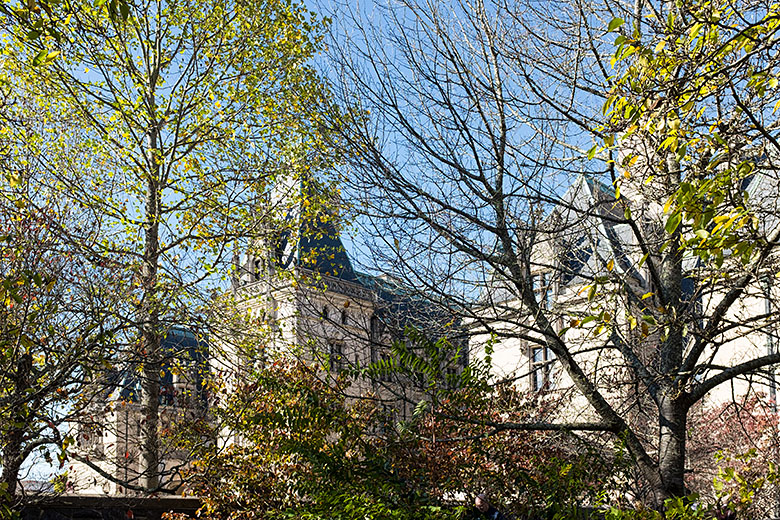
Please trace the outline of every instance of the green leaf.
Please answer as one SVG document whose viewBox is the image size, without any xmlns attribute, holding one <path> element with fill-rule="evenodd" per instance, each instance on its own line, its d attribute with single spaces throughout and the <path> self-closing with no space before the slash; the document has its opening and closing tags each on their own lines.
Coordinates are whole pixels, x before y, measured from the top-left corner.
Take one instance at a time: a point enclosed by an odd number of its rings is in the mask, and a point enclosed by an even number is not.
<svg viewBox="0 0 780 520">
<path fill-rule="evenodd" d="M 45 62 L 46 64 L 50 63 L 56 59 L 62 53 L 58 50 L 48 52 L 45 58 Z"/>
<path fill-rule="evenodd" d="M 32 61 L 32 66 L 37 67 L 48 64 L 55 60 L 60 54 L 60 50 L 50 51 L 46 50 L 48 49 L 43 49 L 38 52 Z"/>
<path fill-rule="evenodd" d="M 593 322 L 598 320 L 598 316 L 592 315 L 586 317 L 581 321 L 580 325 L 582 326 L 588 323 Z"/>
<path fill-rule="evenodd" d="M 32 65 L 33 67 L 37 67 L 41 65 L 49 52 L 45 49 L 44 49 L 40 51 L 39 51 L 32 61 Z"/>
<path fill-rule="evenodd" d="M 665 229 L 668 234 L 672 234 L 676 231 L 680 224 L 682 218 L 680 212 L 675 212 L 668 218 L 665 225 Z"/>
<path fill-rule="evenodd" d="M 607 32 L 611 32 L 623 25 L 626 22 L 622 19 L 617 17 L 611 20 L 608 26 L 607 31 Z"/>
</svg>

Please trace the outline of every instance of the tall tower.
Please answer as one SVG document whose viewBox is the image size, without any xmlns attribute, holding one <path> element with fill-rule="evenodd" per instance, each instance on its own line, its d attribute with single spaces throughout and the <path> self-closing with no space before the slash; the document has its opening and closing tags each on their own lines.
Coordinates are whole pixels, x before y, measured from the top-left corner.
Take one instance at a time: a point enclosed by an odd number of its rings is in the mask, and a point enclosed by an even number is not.
<svg viewBox="0 0 780 520">
<path fill-rule="evenodd" d="M 321 183 L 315 179 L 306 177 L 286 177 L 278 180 L 266 199 L 265 207 L 258 211 L 259 226 L 262 230 L 260 238 L 250 246 L 250 250 L 236 257 L 234 288 L 244 287 L 259 282 L 268 282 L 279 275 L 279 270 L 289 271 L 299 268 L 344 280 L 353 281 L 357 279 L 340 237 L 339 228 L 340 202 L 337 195 L 325 189 Z"/>
</svg>

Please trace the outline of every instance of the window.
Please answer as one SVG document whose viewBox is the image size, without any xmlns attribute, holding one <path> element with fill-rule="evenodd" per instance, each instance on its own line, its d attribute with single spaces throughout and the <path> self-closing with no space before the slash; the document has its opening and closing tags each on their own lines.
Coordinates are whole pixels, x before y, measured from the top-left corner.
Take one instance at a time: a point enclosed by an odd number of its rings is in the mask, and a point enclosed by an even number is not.
<svg viewBox="0 0 780 520">
<path fill-rule="evenodd" d="M 545 309 L 549 307 L 553 296 L 552 285 L 549 274 L 547 273 L 539 273 L 532 276 L 532 286 L 536 300 L 541 308 Z"/>
<path fill-rule="evenodd" d="M 391 382 L 393 378 L 394 365 L 391 357 L 386 353 L 381 354 L 381 360 L 379 377 L 380 381 L 385 382 Z"/>
<path fill-rule="evenodd" d="M 87 425 L 83 424 L 78 427 L 79 431 L 77 441 L 79 446 L 83 452 L 94 458 L 102 458 L 105 454 L 104 449 L 103 432 L 100 426 L 91 424 Z"/>
<path fill-rule="evenodd" d="M 378 317 L 375 315 L 370 318 L 370 340 L 373 342 L 378 342 L 380 338 L 382 331 L 382 324 Z"/>
<path fill-rule="evenodd" d="M 539 346 L 531 348 L 531 385 L 533 391 L 538 391 L 554 387 L 554 382 L 551 377 L 552 367 L 555 360 L 555 355 L 549 347 L 544 347 Z"/>
<path fill-rule="evenodd" d="M 175 404 L 175 393 L 176 395 L 174 384 L 173 375 L 171 367 L 167 366 L 162 369 L 159 393 L 159 404 L 171 406 Z"/>
<path fill-rule="evenodd" d="M 344 345 L 342 342 L 334 341 L 329 342 L 329 354 L 330 368 L 332 372 L 340 372 L 343 368 L 343 363 L 344 359 L 343 355 Z"/>
</svg>

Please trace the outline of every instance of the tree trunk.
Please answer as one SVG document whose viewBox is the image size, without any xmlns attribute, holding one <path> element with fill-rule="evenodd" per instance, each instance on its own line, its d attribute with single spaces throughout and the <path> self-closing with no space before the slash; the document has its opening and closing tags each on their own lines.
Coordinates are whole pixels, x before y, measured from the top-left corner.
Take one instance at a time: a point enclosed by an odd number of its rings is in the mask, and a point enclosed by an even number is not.
<svg viewBox="0 0 780 520">
<path fill-rule="evenodd" d="M 141 461 L 141 486 L 150 492 L 156 491 L 160 484 L 159 435 L 158 431 L 159 415 L 159 389 L 161 364 L 159 360 L 159 338 L 156 332 L 150 330 L 143 333 L 143 343 L 147 350 L 146 359 L 143 363 L 141 391 L 141 451 L 140 455 Z"/>
<path fill-rule="evenodd" d="M 140 313 L 141 385 L 140 470 L 141 486 L 151 493 L 160 487 L 159 431 L 159 410 L 160 374 L 162 367 L 160 317 L 157 286 L 158 281 L 160 204 L 159 195 L 159 171 L 158 152 L 159 130 L 153 127 L 149 130 L 147 157 L 149 168 L 146 198 L 146 216 L 143 263 L 141 272 L 142 298 Z"/>
<path fill-rule="evenodd" d="M 2 474 L 0 478 L 0 484 L 5 490 L 0 489 L 0 503 L 12 507 L 17 489 L 19 471 L 24 459 L 23 450 L 24 437 L 28 421 L 27 410 L 26 406 L 16 406 L 13 415 L 13 422 L 2 440 Z M 32 358 L 31 354 L 23 354 L 19 359 L 14 380 L 14 396 L 26 396 L 31 386 Z"/>
<path fill-rule="evenodd" d="M 14 501 L 14 497 L 16 493 L 20 468 L 23 461 L 22 451 L 25 428 L 16 426 L 12 426 L 6 433 L 2 445 L 2 474 L 0 478 L 0 503 L 11 506 Z M 16 417 L 15 421 L 24 421 L 25 417 Z"/>
<path fill-rule="evenodd" d="M 671 497 L 678 497 L 686 495 L 686 491 L 684 479 L 687 417 L 687 408 L 676 396 L 664 395 L 661 402 L 659 417 L 659 443 L 658 462 L 660 477 L 660 486 L 654 490 L 655 505 L 657 509 L 661 509 L 665 500 Z"/>
<path fill-rule="evenodd" d="M 22 428 L 12 427 L 7 433 L 2 447 L 3 451 L 2 462 L 3 467 L 0 479 L 0 505 L 11 507 L 14 505 L 17 488 L 19 471 L 23 461 L 22 454 L 22 440 L 24 432 Z"/>
<path fill-rule="evenodd" d="M 683 355 L 685 347 L 682 324 L 675 318 L 683 314 L 682 289 L 683 274 L 682 255 L 682 233 L 680 224 L 671 233 L 660 263 L 659 277 L 661 299 L 658 303 L 660 308 L 666 307 L 661 313 L 664 322 L 665 336 L 661 341 L 659 367 L 662 380 L 658 406 L 659 434 L 658 469 L 660 477 L 660 486 L 656 489 L 654 498 L 658 509 L 662 508 L 665 500 L 671 497 L 680 497 L 686 495 L 684 479 L 686 428 L 688 407 L 684 399 L 684 381 L 679 377 L 683 361 Z M 666 158 L 666 187 L 668 194 L 674 193 L 681 181 L 680 162 L 674 154 L 669 153 Z"/>
<path fill-rule="evenodd" d="M 142 305 L 140 338 L 141 384 L 140 406 L 141 410 L 140 440 L 141 484 L 147 491 L 155 491 L 159 486 L 159 437 L 158 433 L 159 411 L 159 392 L 161 364 L 159 321 L 159 312 L 157 308 L 156 295 L 157 269 L 156 262 L 146 260 L 143 271 L 144 301 Z M 153 233 L 147 233 L 148 238 L 156 242 L 156 224 Z M 147 248 L 156 250 L 156 246 L 147 242 Z"/>
</svg>

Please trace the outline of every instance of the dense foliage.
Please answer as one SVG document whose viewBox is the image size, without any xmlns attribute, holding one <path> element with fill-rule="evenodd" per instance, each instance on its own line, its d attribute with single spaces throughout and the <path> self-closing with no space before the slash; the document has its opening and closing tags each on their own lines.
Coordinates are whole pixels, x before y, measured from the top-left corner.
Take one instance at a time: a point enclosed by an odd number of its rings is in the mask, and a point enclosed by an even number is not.
<svg viewBox="0 0 780 520">
<path fill-rule="evenodd" d="M 530 399 L 508 386 L 497 391 L 480 381 L 470 367 L 458 376 L 464 386 L 448 385 L 420 396 L 415 416 L 406 422 L 383 410 L 378 399 L 370 394 L 348 399 L 341 390 L 348 385 L 347 377 L 365 377 L 379 368 L 369 367 L 354 375 L 339 374 L 337 385 L 323 377 L 327 371 L 282 354 L 266 365 L 240 377 L 238 384 L 216 384 L 217 406 L 214 412 L 216 444 L 205 447 L 193 438 L 193 447 L 201 446 L 191 491 L 205 498 L 201 514 L 209 518 L 456 518 L 469 508 L 475 494 L 488 489 L 497 505 L 519 515 L 534 513 L 572 514 L 586 504 L 594 505 L 616 462 L 613 457 L 601 458 L 571 435 L 493 428 L 498 418 L 519 420 L 539 411 L 542 399 Z M 396 371 L 403 372 L 400 350 L 410 362 L 407 344 L 396 344 Z M 455 407 L 464 413 L 457 420 L 449 417 Z"/>
</svg>

